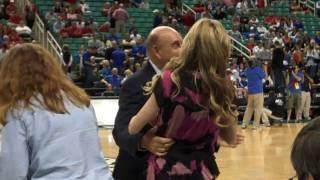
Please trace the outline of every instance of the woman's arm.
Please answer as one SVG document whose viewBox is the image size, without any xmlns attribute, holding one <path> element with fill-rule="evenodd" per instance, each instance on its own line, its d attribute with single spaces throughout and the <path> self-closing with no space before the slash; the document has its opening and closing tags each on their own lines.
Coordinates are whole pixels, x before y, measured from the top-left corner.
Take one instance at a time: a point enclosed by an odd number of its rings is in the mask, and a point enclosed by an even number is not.
<svg viewBox="0 0 320 180">
<path fill-rule="evenodd" d="M 130 135 L 131 134 L 135 134 L 141 131 L 144 126 L 148 123 L 152 122 L 157 117 L 159 110 L 159 108 L 154 94 L 152 94 L 148 100 L 140 110 L 135 116 L 131 118 L 128 129 Z"/>
</svg>

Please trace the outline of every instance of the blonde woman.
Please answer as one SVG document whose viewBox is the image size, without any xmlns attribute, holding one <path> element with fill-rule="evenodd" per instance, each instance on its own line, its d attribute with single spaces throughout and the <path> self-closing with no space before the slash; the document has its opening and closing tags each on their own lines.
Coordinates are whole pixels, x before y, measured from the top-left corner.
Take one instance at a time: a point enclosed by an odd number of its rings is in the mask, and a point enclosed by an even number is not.
<svg viewBox="0 0 320 180">
<path fill-rule="evenodd" d="M 142 130 L 146 124 L 151 123 L 158 128 L 157 135 L 174 139 L 175 144 L 169 143 L 162 147 L 163 149 L 162 153 L 152 154 L 149 156 L 147 173 L 147 179 L 201 179 L 210 180 L 214 179 L 218 176 L 219 172 L 213 156 L 218 137 L 230 144 L 235 144 L 235 114 L 231 109 L 234 92 L 231 82 L 227 79 L 226 72 L 226 66 L 230 51 L 231 44 L 226 31 L 221 24 L 217 21 L 204 18 L 198 21 L 190 30 L 183 41 L 180 56 L 170 61 L 167 65 L 161 77 L 155 76 L 151 87 L 146 87 L 147 93 L 152 93 L 149 99 L 143 107 L 131 120 L 128 129 L 130 134 L 135 134 Z"/>
<path fill-rule="evenodd" d="M 97 130 L 97 122 L 94 111 L 90 103 L 90 99 L 83 91 L 68 80 L 59 63 L 48 51 L 38 45 L 30 44 L 24 44 L 17 46 L 10 50 L 1 63 L 0 72 L 1 81 L 0 82 L 0 122 L 4 127 L 2 133 L 2 144 L 0 154 L 0 177 L 5 180 L 36 179 L 48 180 L 51 179 L 67 180 L 80 179 L 87 180 L 89 179 L 100 180 L 112 179 L 111 175 L 102 155 Z"/>
</svg>

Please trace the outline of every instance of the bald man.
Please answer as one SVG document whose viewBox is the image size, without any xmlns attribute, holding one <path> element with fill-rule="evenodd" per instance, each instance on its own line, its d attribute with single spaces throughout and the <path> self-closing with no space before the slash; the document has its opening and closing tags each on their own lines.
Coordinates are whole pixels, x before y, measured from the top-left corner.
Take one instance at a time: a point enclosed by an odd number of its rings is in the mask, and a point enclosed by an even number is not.
<svg viewBox="0 0 320 180">
<path fill-rule="evenodd" d="M 149 59 L 146 65 L 139 71 L 126 80 L 121 89 L 119 100 L 119 110 L 116 117 L 113 132 L 113 136 L 117 145 L 119 146 L 119 153 L 115 165 L 113 175 L 116 180 L 145 180 L 146 178 L 148 151 L 155 154 L 160 154 L 165 153 L 173 142 L 171 139 L 155 136 L 155 130 L 150 127 L 145 127 L 143 131 L 136 135 L 129 135 L 128 130 L 129 120 L 140 110 L 150 96 L 144 95 L 142 87 L 149 81 L 150 81 L 155 74 L 161 74 L 162 69 L 169 60 L 179 54 L 182 41 L 181 35 L 175 30 L 166 26 L 159 26 L 151 31 L 147 39 L 147 54 Z"/>
</svg>

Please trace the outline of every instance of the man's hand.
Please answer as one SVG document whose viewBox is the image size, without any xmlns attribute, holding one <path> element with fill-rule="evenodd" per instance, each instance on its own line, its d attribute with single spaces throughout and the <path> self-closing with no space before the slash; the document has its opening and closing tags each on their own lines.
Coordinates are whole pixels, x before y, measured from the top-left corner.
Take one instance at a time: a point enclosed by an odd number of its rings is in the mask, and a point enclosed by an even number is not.
<svg viewBox="0 0 320 180">
<path fill-rule="evenodd" d="M 152 128 L 146 133 L 142 139 L 141 146 L 141 147 L 158 156 L 162 156 L 166 154 L 171 146 L 175 143 L 174 142 L 173 140 L 169 138 L 165 138 L 157 136 L 155 136 L 156 128 Z"/>
</svg>

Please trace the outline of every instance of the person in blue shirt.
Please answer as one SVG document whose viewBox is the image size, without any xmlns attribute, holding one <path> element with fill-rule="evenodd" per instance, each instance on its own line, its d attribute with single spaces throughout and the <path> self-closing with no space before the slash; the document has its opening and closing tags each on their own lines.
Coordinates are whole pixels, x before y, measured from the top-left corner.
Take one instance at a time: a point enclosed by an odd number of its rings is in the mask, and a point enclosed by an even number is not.
<svg viewBox="0 0 320 180">
<path fill-rule="evenodd" d="M 101 82 L 105 84 L 107 86 L 107 90 L 112 91 L 113 91 L 115 95 L 119 95 L 120 88 L 121 86 L 121 82 L 123 78 L 122 76 L 118 75 L 118 69 L 116 68 L 112 68 L 111 74 L 112 72 L 112 74 L 107 76 L 106 78 L 101 80 Z"/>
<path fill-rule="evenodd" d="M 138 39 L 136 43 L 138 43 L 132 47 L 132 51 L 131 52 L 134 58 L 135 58 L 135 62 L 139 62 L 139 63 L 143 62 L 143 61 L 146 56 L 146 48 L 144 44 L 143 43 L 143 39 L 141 38 L 139 39 Z"/>
<path fill-rule="evenodd" d="M 2 80 L 0 84 L 0 124 L 4 126 L 2 130 L 2 138 L 0 152 L 0 180 L 72 180 L 111 180 L 113 179 L 103 156 L 98 135 L 98 130 L 97 121 L 94 110 L 90 102 L 90 98 L 84 91 L 69 80 L 63 71 L 57 59 L 52 56 L 48 51 L 39 45 L 31 44 L 23 44 L 13 47 L 3 60 L 0 69 L 0 76 Z"/>
<path fill-rule="evenodd" d="M 288 89 L 288 93 L 287 112 L 287 122 L 291 120 L 291 116 L 292 108 L 296 109 L 295 110 L 296 120 L 297 123 L 300 119 L 301 120 L 302 113 L 300 109 L 301 109 L 301 84 L 303 83 L 304 79 L 303 73 L 301 72 L 299 67 L 297 66 L 292 67 L 294 68 L 289 69 L 286 77 L 286 81 Z"/>
<path fill-rule="evenodd" d="M 265 78 L 265 74 L 262 69 L 262 68 L 256 65 L 257 64 L 253 60 L 249 60 L 251 61 L 248 61 L 249 66 L 246 70 L 247 83 L 248 91 L 248 102 L 246 110 L 243 118 L 242 127 L 243 129 L 247 128 L 250 119 L 251 119 L 253 113 L 254 111 L 254 129 L 258 128 L 260 124 L 260 121 L 263 109 L 264 100 L 263 93 L 263 79 Z"/>
<path fill-rule="evenodd" d="M 126 60 L 126 56 L 124 51 L 122 49 L 118 48 L 116 49 L 112 52 L 111 57 L 112 67 L 118 68 L 117 69 L 121 72 L 122 72 L 124 67 L 124 61 Z"/>
<path fill-rule="evenodd" d="M 102 68 L 100 71 L 100 76 L 104 79 L 106 79 L 110 74 L 111 76 L 110 62 L 108 60 L 104 60 L 101 62 Z"/>
</svg>

